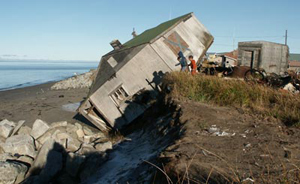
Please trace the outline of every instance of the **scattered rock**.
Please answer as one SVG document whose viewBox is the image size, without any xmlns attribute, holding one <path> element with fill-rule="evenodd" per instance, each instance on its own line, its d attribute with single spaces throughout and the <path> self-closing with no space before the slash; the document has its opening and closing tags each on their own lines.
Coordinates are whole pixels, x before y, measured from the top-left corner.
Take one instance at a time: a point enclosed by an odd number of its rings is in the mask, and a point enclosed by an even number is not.
<svg viewBox="0 0 300 184">
<path fill-rule="evenodd" d="M 0 122 L 0 136 L 5 137 L 3 138 L 8 138 L 12 133 L 15 126 L 15 123 L 11 121 L 9 121 L 6 119 L 4 119 L 4 120 Z"/>
<path fill-rule="evenodd" d="M 28 165 L 32 165 L 33 161 L 34 160 L 30 157 L 26 156 L 21 156 L 15 160 L 21 162 L 28 164 Z"/>
<path fill-rule="evenodd" d="M 2 146 L 5 152 L 7 153 L 23 155 L 27 155 L 34 158 L 36 155 L 35 147 L 34 143 L 34 139 L 29 135 L 15 135 L 13 136 L 8 138 L 4 144 Z"/>
<path fill-rule="evenodd" d="M 34 123 L 32 128 L 31 135 L 33 137 L 36 139 L 38 139 L 40 137 L 50 128 L 48 124 L 45 122 L 39 119 L 37 119 Z"/>
<path fill-rule="evenodd" d="M 48 139 L 43 145 L 39 151 L 36 158 L 35 159 L 27 175 L 36 174 L 38 174 L 45 166 L 48 162 L 46 161 L 49 160 L 48 157 L 50 151 L 56 151 L 58 152 L 63 150 L 63 148 L 57 143 L 52 139 Z M 60 157 L 59 155 L 58 157 Z"/>
<path fill-rule="evenodd" d="M 83 138 L 83 142 L 87 144 L 91 143 L 92 141 L 92 136 L 84 136 Z"/>
<path fill-rule="evenodd" d="M 69 136 L 69 135 L 65 133 L 60 131 L 61 130 L 57 130 L 52 134 L 51 138 L 55 140 L 55 142 L 56 142 L 65 148 L 66 148 L 67 144 L 67 139 Z"/>
<path fill-rule="evenodd" d="M 56 136 L 57 139 L 66 139 L 70 138 L 70 135 L 66 133 L 62 132 L 60 134 L 59 132 Z"/>
<path fill-rule="evenodd" d="M 23 126 L 21 127 L 20 127 L 19 131 L 16 133 L 19 135 L 30 135 L 31 129 L 31 128 L 27 126 Z"/>
<path fill-rule="evenodd" d="M 67 157 L 66 164 L 66 169 L 67 173 L 71 176 L 76 177 L 76 174 L 77 176 L 79 169 L 80 171 L 80 166 L 81 166 L 85 159 L 85 156 L 80 155 L 75 153 L 69 153 Z"/>
<path fill-rule="evenodd" d="M 45 164 L 45 165 L 41 171 L 39 176 L 40 178 L 40 182 L 43 183 L 49 183 L 54 176 L 61 170 L 63 165 L 62 162 L 62 153 L 61 153 L 57 151 L 52 150 L 48 153 L 47 157 L 47 161 Z"/>
<path fill-rule="evenodd" d="M 82 125 L 76 122 L 75 125 L 77 128 L 78 129 L 82 129 L 83 128 Z"/>
<path fill-rule="evenodd" d="M 5 162 L 5 161 L 14 159 L 15 158 L 11 155 L 13 154 L 7 153 L 4 153 L 0 154 L 0 162 Z"/>
<path fill-rule="evenodd" d="M 84 154 L 88 154 L 97 152 L 97 151 L 93 146 L 89 144 L 83 143 L 81 146 L 81 148 L 76 153 L 84 155 Z"/>
<path fill-rule="evenodd" d="M 39 141 L 35 140 L 34 141 L 36 150 L 39 150 L 40 149 L 42 145 Z"/>
<path fill-rule="evenodd" d="M 105 142 L 106 136 L 101 132 L 95 133 L 89 128 L 78 123 L 73 124 L 69 124 L 65 121 L 55 122 L 50 125 L 39 119 L 34 122 L 32 130 L 29 126 L 23 126 L 25 121 L 18 121 L 17 126 L 12 122 L 5 120 L 1 121 L 2 128 L 4 136 L 0 138 L 0 183 L 12 183 L 16 182 L 29 183 L 45 183 L 63 181 L 74 181 L 80 175 L 82 177 L 91 174 L 94 169 L 95 164 L 99 166 L 107 158 L 104 153 L 99 155 L 99 151 L 103 152 L 108 149 L 112 149 L 112 142 Z M 4 171 L 4 167 L 11 167 L 4 172 L 14 172 L 8 177 L 2 178 Z M 87 164 L 85 163 L 86 155 L 89 155 L 89 160 Z M 28 178 L 23 182 L 26 172 Z M 82 172 L 82 167 L 85 167 L 87 171 Z M 8 137 L 5 141 L 4 137 Z M 96 148 L 92 145 L 96 144 Z M 30 167 L 27 173 L 28 167 Z"/>
<path fill-rule="evenodd" d="M 78 151 L 81 145 L 80 141 L 79 141 L 76 139 L 74 139 L 70 137 L 70 138 L 67 139 L 67 149 L 66 147 L 67 151 L 75 152 Z"/>
<path fill-rule="evenodd" d="M 103 152 L 109 149 L 112 149 L 112 142 L 108 141 L 109 142 L 100 143 L 96 144 L 95 147 L 97 150 Z"/>
<path fill-rule="evenodd" d="M 7 124 L 13 127 L 17 126 L 16 125 L 13 121 L 10 121 L 6 119 L 5 119 L 1 121 L 0 124 L 0 125 L 5 124 Z"/>
<path fill-rule="evenodd" d="M 1 137 L 0 138 L 0 154 L 4 153 L 4 151 L 2 147 L 2 146 L 5 142 L 5 139 Z"/>
<path fill-rule="evenodd" d="M 17 124 L 17 125 L 14 129 L 12 133 L 12 135 L 15 135 L 23 125 L 25 122 L 25 120 L 20 120 Z"/>
<path fill-rule="evenodd" d="M 50 125 L 51 130 L 52 129 L 62 127 L 66 127 L 68 125 L 67 121 L 61 121 L 59 122 L 55 122 Z"/>
<path fill-rule="evenodd" d="M 83 129 L 84 134 L 88 136 L 90 136 L 94 134 L 88 127 L 84 126 Z"/>
<path fill-rule="evenodd" d="M 37 139 L 40 144 L 43 145 L 46 141 L 52 137 L 52 135 L 51 131 L 49 131 L 47 132 Z"/>
<path fill-rule="evenodd" d="M 73 124 L 68 123 L 67 127 L 66 128 L 66 132 L 72 137 L 76 137 L 77 138 L 78 137 L 76 132 L 77 132 L 78 129 L 77 126 L 76 126 Z"/>
<path fill-rule="evenodd" d="M 83 74 L 74 76 L 65 80 L 63 80 L 54 84 L 51 88 L 51 90 L 69 89 L 70 89 L 89 88 L 92 84 L 92 82 L 95 77 L 96 70 L 92 70 L 88 72 Z"/>
<path fill-rule="evenodd" d="M 11 184 L 23 182 L 25 174 L 26 173 L 28 168 L 23 164 L 15 162 L 4 162 L 0 161 L 0 183 L 3 184 Z"/>
<path fill-rule="evenodd" d="M 10 126 L 6 124 L 2 125 L 0 127 L 0 136 L 4 137 L 5 138 L 9 137 L 13 131 L 13 127 Z"/>
<path fill-rule="evenodd" d="M 65 130 L 66 130 L 66 134 L 67 133 L 72 137 L 77 139 L 78 137 L 76 131 L 79 129 L 74 125 L 69 123 Z"/>
<path fill-rule="evenodd" d="M 85 135 L 82 129 L 78 129 L 76 132 L 76 133 L 78 137 L 79 138 L 83 138 Z"/>
<path fill-rule="evenodd" d="M 28 156 L 20 156 L 16 155 L 14 156 L 10 153 L 2 153 L 4 154 L 0 154 L 0 161 L 4 162 L 7 161 L 16 161 L 24 163 L 28 165 L 31 165 L 33 161 L 33 158 L 32 158 Z"/>
<path fill-rule="evenodd" d="M 52 183 L 51 181 L 57 173 L 61 170 L 63 166 L 62 161 L 63 160 L 62 153 L 58 151 L 52 150 L 50 150 L 47 155 L 46 159 L 47 159 L 45 163 L 44 164 L 43 163 L 41 168 L 35 167 L 34 171 L 32 168 L 33 168 L 32 166 L 27 174 L 27 176 L 31 176 L 23 183 L 34 184 L 40 184 Z"/>
</svg>

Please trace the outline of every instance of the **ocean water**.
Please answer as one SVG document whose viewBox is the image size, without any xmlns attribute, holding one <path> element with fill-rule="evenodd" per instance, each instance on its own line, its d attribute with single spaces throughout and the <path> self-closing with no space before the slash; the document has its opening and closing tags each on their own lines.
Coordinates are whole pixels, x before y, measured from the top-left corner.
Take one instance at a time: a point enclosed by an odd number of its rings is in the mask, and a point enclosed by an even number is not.
<svg viewBox="0 0 300 184">
<path fill-rule="evenodd" d="M 97 68 L 98 62 L 76 61 L 20 61 L 4 60 L 0 60 L 0 91 L 26 87 L 35 85 L 54 81 L 58 81 L 78 74 L 84 73 L 92 69 Z"/>
</svg>

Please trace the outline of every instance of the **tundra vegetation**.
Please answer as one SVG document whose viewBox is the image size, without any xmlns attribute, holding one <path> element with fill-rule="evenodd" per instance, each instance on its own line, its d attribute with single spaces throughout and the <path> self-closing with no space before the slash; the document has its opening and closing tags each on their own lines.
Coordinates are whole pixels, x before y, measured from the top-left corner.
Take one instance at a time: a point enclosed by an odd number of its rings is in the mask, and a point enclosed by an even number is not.
<svg viewBox="0 0 300 184">
<path fill-rule="evenodd" d="M 289 126 L 300 126 L 300 94 L 293 94 L 286 91 L 278 90 L 258 84 L 249 84 L 240 80 L 223 80 L 225 79 L 209 76 L 201 76 L 203 75 L 192 76 L 187 73 L 181 72 L 173 72 L 165 76 L 164 80 L 164 84 L 168 84 L 171 89 L 172 97 L 187 98 L 194 101 L 210 103 L 221 106 L 229 106 L 242 109 L 243 110 L 250 113 L 257 113 L 257 114 L 265 117 L 270 116 L 279 119 Z"/>
</svg>

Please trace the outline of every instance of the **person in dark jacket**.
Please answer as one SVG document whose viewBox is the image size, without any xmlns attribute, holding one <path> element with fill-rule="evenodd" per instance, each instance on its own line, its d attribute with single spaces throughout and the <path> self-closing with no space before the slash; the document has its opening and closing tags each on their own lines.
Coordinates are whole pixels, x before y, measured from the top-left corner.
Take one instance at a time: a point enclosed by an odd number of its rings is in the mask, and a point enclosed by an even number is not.
<svg viewBox="0 0 300 184">
<path fill-rule="evenodd" d="M 187 71 L 188 69 L 188 64 L 186 59 L 181 51 L 178 53 L 178 58 L 177 58 L 179 62 L 180 63 L 176 64 L 176 66 L 181 65 L 181 71 Z"/>
</svg>

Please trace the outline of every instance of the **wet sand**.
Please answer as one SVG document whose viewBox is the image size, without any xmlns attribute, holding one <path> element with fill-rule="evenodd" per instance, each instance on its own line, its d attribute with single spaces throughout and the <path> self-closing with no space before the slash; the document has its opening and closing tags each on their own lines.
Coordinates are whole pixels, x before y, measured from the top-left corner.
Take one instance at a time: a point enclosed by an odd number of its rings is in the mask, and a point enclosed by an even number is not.
<svg viewBox="0 0 300 184">
<path fill-rule="evenodd" d="M 76 114 L 76 112 L 69 112 L 62 109 L 62 106 L 68 104 L 73 103 L 77 103 L 83 100 L 86 96 L 88 92 L 88 88 L 82 89 L 60 90 L 51 90 L 50 88 L 55 83 L 48 83 L 34 86 L 0 92 L 0 120 L 5 119 L 11 120 L 16 122 L 20 120 L 26 120 L 26 125 L 31 126 L 36 119 L 41 119 L 49 123 L 60 121 L 67 121 L 71 123 L 78 121 L 74 117 Z"/>
</svg>

